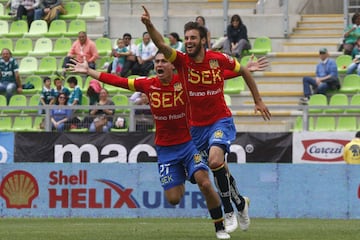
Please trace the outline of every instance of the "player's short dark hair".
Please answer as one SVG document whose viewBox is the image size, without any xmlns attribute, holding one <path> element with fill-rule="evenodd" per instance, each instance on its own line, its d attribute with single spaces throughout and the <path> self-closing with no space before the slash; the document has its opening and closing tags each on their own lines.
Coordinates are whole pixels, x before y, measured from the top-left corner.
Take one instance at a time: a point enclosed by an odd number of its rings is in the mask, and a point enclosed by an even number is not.
<svg viewBox="0 0 360 240">
<path fill-rule="evenodd" d="M 196 22 L 191 21 L 187 23 L 184 26 L 184 35 L 187 31 L 192 30 L 198 30 L 200 35 L 200 39 L 207 38 L 207 31 L 205 27 L 201 26 Z"/>
<path fill-rule="evenodd" d="M 360 138 L 360 131 L 358 131 L 355 136 L 356 138 Z"/>
</svg>

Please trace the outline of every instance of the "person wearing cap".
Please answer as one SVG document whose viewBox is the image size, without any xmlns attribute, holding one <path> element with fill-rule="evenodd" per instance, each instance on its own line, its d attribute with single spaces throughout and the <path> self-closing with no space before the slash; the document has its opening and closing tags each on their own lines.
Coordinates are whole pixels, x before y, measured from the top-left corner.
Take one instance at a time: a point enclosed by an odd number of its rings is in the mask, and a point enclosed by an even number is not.
<svg viewBox="0 0 360 240">
<path fill-rule="evenodd" d="M 329 58 L 329 54 L 327 48 L 320 48 L 319 51 L 320 62 L 316 65 L 316 74 L 315 78 L 307 76 L 303 78 L 303 87 L 304 97 L 301 98 L 299 102 L 306 105 L 312 94 L 322 94 L 326 95 L 327 89 L 339 89 L 340 87 L 338 76 L 337 66 L 335 60 Z"/>
<path fill-rule="evenodd" d="M 88 90 L 87 88 L 87 93 L 86 93 L 89 98 L 89 102 L 91 106 L 92 105 L 96 104 L 99 100 L 99 95 L 102 87 L 99 81 L 95 79 L 91 79 L 93 80 L 90 80 Z"/>
<path fill-rule="evenodd" d="M 344 161 L 348 164 L 360 164 L 360 131 L 359 131 L 355 134 L 355 138 L 345 145 L 343 152 L 343 157 Z"/>
</svg>

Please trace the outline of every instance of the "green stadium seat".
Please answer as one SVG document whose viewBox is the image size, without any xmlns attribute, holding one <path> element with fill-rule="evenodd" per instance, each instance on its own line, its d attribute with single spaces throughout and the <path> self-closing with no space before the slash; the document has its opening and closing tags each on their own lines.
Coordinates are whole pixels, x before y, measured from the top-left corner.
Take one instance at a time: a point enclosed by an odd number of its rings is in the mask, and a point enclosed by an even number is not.
<svg viewBox="0 0 360 240">
<path fill-rule="evenodd" d="M 39 64 L 38 69 L 35 73 L 35 74 L 40 75 L 50 75 L 57 71 L 57 61 L 56 57 L 52 56 L 48 56 L 41 58 Z"/>
<path fill-rule="evenodd" d="M 359 92 L 360 88 L 360 76 L 356 74 L 349 74 L 345 76 L 342 82 L 341 86 L 339 90 L 340 93 L 344 93 L 346 94 L 351 93 L 355 93 Z"/>
<path fill-rule="evenodd" d="M 30 116 L 16 116 L 15 115 L 13 124 L 12 129 L 12 131 L 31 131 L 33 130 L 32 127 L 33 126 L 32 117 Z"/>
<path fill-rule="evenodd" d="M 248 56 L 243 56 L 240 61 L 241 66 L 244 66 L 245 67 L 248 63 L 250 61 L 251 55 L 246 55 Z M 256 61 L 257 59 L 256 55 L 255 57 L 254 55 L 253 61 Z"/>
<path fill-rule="evenodd" d="M 96 1 L 89 1 L 84 4 L 82 11 L 82 13 L 78 15 L 78 18 L 85 19 L 91 19 L 96 18 L 101 16 L 101 12 L 100 3 Z"/>
<path fill-rule="evenodd" d="M 30 75 L 25 78 L 24 83 L 30 83 L 34 85 L 34 89 L 23 89 L 23 91 L 22 93 L 26 95 L 35 94 L 41 92 L 43 84 L 43 81 L 40 76 L 36 75 Z"/>
<path fill-rule="evenodd" d="M 345 107 L 348 106 L 348 99 L 347 95 L 339 93 L 331 96 L 329 102 L 329 106 L 337 106 L 337 108 L 329 108 L 324 110 L 325 113 L 342 113 L 345 111 Z"/>
<path fill-rule="evenodd" d="M 11 131 L 12 123 L 12 118 L 9 116 L 0 116 L 0 132 L 4 132 Z"/>
<path fill-rule="evenodd" d="M 31 113 L 37 113 L 38 111 L 37 107 L 39 106 L 40 100 L 40 94 L 32 94 L 30 98 L 27 106 L 30 107 L 35 107 L 37 108 L 28 109 L 24 109 L 24 113 L 26 114 Z"/>
<path fill-rule="evenodd" d="M 244 80 L 241 75 L 237 77 L 225 80 L 224 93 L 227 94 L 240 94 L 240 92 L 245 90 L 245 85 Z"/>
<path fill-rule="evenodd" d="M 63 19 L 67 20 L 76 19 L 81 13 L 81 6 L 80 2 L 74 1 L 70 1 L 72 2 L 65 2 L 64 5 L 64 9 L 66 10 L 66 14 L 63 14 L 59 15 L 59 19 Z"/>
<path fill-rule="evenodd" d="M 51 53 L 53 49 L 52 42 L 53 41 L 49 38 L 46 38 L 45 37 L 41 38 L 38 38 L 35 43 L 34 50 L 30 52 L 29 51 L 29 56 L 44 56 L 49 55 L 50 51 Z"/>
<path fill-rule="evenodd" d="M 224 98 L 227 106 L 231 106 L 232 104 L 231 96 L 227 94 L 224 94 Z"/>
<path fill-rule="evenodd" d="M 253 48 L 249 50 L 249 54 L 261 55 L 265 55 L 270 52 L 272 51 L 272 42 L 270 38 L 265 36 L 261 36 L 263 37 L 258 37 L 256 38 L 252 47 Z"/>
<path fill-rule="evenodd" d="M 31 56 L 27 56 L 23 58 L 22 58 L 19 65 L 19 71 L 20 75 L 24 75 L 35 74 L 38 68 L 38 62 L 36 58 Z"/>
<path fill-rule="evenodd" d="M 7 34 L 9 30 L 9 28 L 8 21 L 4 20 L 0 20 L 0 37 L 4 36 L 3 35 L 3 34 Z"/>
<path fill-rule="evenodd" d="M 110 39 L 105 37 L 100 37 L 95 40 L 96 47 L 100 56 L 106 56 L 110 55 L 110 54 L 112 50 L 112 44 Z"/>
<path fill-rule="evenodd" d="M 357 121 L 356 117 L 352 116 L 340 116 L 338 119 L 338 123 L 336 129 L 336 131 L 357 131 Z"/>
<path fill-rule="evenodd" d="M 321 117 L 317 117 L 316 122 L 314 126 L 313 132 L 314 131 L 335 131 L 336 129 L 335 125 L 336 125 L 335 117 L 327 116 L 319 116 Z"/>
<path fill-rule="evenodd" d="M 74 19 L 76 20 L 71 20 L 68 27 L 68 31 L 64 33 L 64 36 L 67 37 L 77 37 L 79 32 L 82 31 L 86 32 L 87 28 L 85 20 L 81 19 Z"/>
<path fill-rule="evenodd" d="M 348 67 L 352 62 L 352 57 L 349 55 L 347 55 L 343 54 L 345 55 L 340 55 L 335 59 L 338 70 L 338 73 L 342 74 L 346 73 Z"/>
<path fill-rule="evenodd" d="M 9 51 L 13 51 L 13 43 L 11 39 L 7 38 L 1 38 L 0 41 L 0 50 L 4 49 L 2 48 L 7 48 L 11 50 Z"/>
<path fill-rule="evenodd" d="M 0 4 L 0 18 L 1 20 L 5 20 L 8 21 L 13 19 L 13 17 L 9 15 L 8 14 L 9 11 L 6 8 L 5 10 L 5 6 L 1 3 Z M 5 1 L 4 4 L 6 3 Z"/>
<path fill-rule="evenodd" d="M 47 34 L 48 30 L 48 25 L 46 21 L 44 20 L 35 20 L 31 23 L 29 31 L 23 34 L 25 35 L 22 36 L 27 37 L 36 38 L 43 37 L 46 32 Z"/>
<path fill-rule="evenodd" d="M 45 37 L 59 37 L 63 36 L 63 35 L 67 30 L 67 26 L 66 21 L 61 19 L 57 19 L 52 21 L 48 30 L 49 31 L 44 34 Z"/>
<path fill-rule="evenodd" d="M 54 46 L 53 51 L 48 54 L 51 56 L 66 56 L 70 49 L 71 49 L 72 43 L 71 39 L 67 37 L 59 37 L 61 38 L 57 38 L 54 44 Z"/>
<path fill-rule="evenodd" d="M 96 61 L 96 70 L 100 72 L 107 72 L 107 68 L 104 68 L 104 64 L 107 63 L 111 64 L 111 63 L 113 60 L 113 58 L 109 56 L 100 56 Z"/>
<path fill-rule="evenodd" d="M 36 116 L 34 119 L 33 125 L 32 127 L 32 131 L 45 131 L 45 129 L 40 128 L 40 124 L 43 122 L 44 118 L 43 116 Z"/>
<path fill-rule="evenodd" d="M 327 98 L 325 95 L 321 94 L 315 94 L 311 96 L 308 102 L 308 106 L 320 106 L 319 108 L 311 108 L 309 109 L 309 113 L 321 113 L 325 110 L 324 109 L 320 107 L 322 106 L 326 106 L 328 105 Z"/>
<path fill-rule="evenodd" d="M 117 94 L 111 97 L 111 98 L 115 105 L 118 106 L 128 106 L 129 104 L 129 100 L 127 96 L 122 94 Z M 115 113 L 129 113 L 130 111 L 130 109 L 117 109 L 116 108 Z"/>
<path fill-rule="evenodd" d="M 12 52 L 13 54 L 13 56 L 27 56 L 29 52 L 31 52 L 33 49 L 33 44 L 31 39 L 29 38 L 20 38 L 16 40 L 14 51 Z"/>
<path fill-rule="evenodd" d="M 11 107 L 26 107 L 27 105 L 27 99 L 25 95 L 19 94 L 15 94 L 11 96 L 8 106 L 9 106 L 9 109 L 7 109 L 3 110 L 3 113 L 6 114 L 21 114 L 23 113 L 23 109 L 11 109 Z"/>
<path fill-rule="evenodd" d="M 5 96 L 4 95 L 0 95 L 0 107 L 6 107 L 7 105 L 7 100 Z M 3 114 L 3 110 L 0 110 L 0 116 L 4 115 Z"/>
<path fill-rule="evenodd" d="M 28 23 L 24 20 L 16 20 L 18 21 L 13 21 L 10 26 L 9 32 L 2 35 L 5 37 L 12 38 L 14 38 L 19 37 L 17 38 L 23 37 L 24 33 L 28 32 Z"/>
<path fill-rule="evenodd" d="M 360 94 L 356 94 L 352 96 L 350 102 L 349 106 L 355 106 L 358 108 L 349 108 L 344 111 L 347 113 L 360 113 Z"/>
</svg>

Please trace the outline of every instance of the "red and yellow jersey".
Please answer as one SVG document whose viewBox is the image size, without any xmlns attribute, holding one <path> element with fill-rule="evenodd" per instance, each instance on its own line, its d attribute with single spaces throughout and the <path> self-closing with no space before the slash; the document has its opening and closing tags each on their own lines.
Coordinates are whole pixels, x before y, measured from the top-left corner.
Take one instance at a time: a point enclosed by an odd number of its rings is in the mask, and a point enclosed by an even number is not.
<svg viewBox="0 0 360 240">
<path fill-rule="evenodd" d="M 152 78 L 143 77 L 135 79 L 129 79 L 120 77 L 106 73 L 101 73 L 99 80 L 105 83 L 134 91 L 144 92 L 148 97 L 151 110 L 155 123 L 156 128 L 155 137 L 155 144 L 161 146 L 168 146 L 180 144 L 191 140 L 186 112 L 187 105 L 186 102 L 186 94 L 180 81 L 178 75 L 174 75 L 172 80 L 168 85 L 162 84 L 157 77 L 150 77 Z"/>
<path fill-rule="evenodd" d="M 187 54 L 173 50 L 172 54 L 168 61 L 173 63 L 177 70 L 180 78 L 184 83 L 184 87 L 187 93 L 187 97 L 189 102 L 189 120 L 191 126 L 205 126 L 210 125 L 223 118 L 230 117 L 232 113 L 225 103 L 223 88 L 224 90 L 224 79 L 225 71 L 239 72 L 240 68 L 239 62 L 235 59 L 219 52 L 209 51 L 205 51 L 205 56 L 203 62 L 195 62 Z"/>
</svg>

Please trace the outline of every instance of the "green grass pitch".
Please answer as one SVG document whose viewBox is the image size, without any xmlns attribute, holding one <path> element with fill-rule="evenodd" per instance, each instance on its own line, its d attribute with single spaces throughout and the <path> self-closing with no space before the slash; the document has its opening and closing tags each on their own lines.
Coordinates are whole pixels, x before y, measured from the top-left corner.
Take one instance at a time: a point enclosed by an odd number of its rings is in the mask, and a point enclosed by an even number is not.
<svg viewBox="0 0 360 240">
<path fill-rule="evenodd" d="M 168 240 L 189 240 L 216 239 L 213 225 L 210 219 L 192 218 L 146 218 L 130 219 L 124 218 L 118 219 L 88 218 L 0 218 L 0 239 L 3 240 L 157 240 L 161 239 Z M 360 239 L 360 220 L 339 220 L 311 219 L 267 219 L 253 218 L 251 224 L 250 228 L 247 232 L 243 232 L 239 229 L 231 234 L 231 239 L 250 240 L 351 240 Z"/>
</svg>

